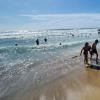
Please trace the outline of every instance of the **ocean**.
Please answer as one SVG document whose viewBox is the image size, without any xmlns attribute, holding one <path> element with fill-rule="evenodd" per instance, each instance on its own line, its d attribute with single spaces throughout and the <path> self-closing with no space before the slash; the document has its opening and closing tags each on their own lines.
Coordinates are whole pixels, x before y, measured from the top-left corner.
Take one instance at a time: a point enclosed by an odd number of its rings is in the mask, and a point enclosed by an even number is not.
<svg viewBox="0 0 100 100">
<path fill-rule="evenodd" d="M 13 65 L 29 61 L 36 62 L 34 61 L 42 60 L 48 57 L 53 55 L 54 56 L 58 56 L 62 55 L 62 53 L 66 52 L 70 52 L 70 49 L 74 49 L 84 43 L 89 41 L 90 42 L 94 41 L 95 39 L 99 39 L 99 35 L 98 34 L 97 29 L 68 29 L 70 30 L 64 29 L 55 29 L 51 30 L 35 31 L 26 31 L 28 30 L 21 31 L 23 30 L 17 31 L 12 31 L 0 32 L 0 65 L 5 66 Z M 39 45 L 36 45 L 36 39 L 39 39 Z M 44 40 L 46 38 L 47 40 L 46 44 Z M 73 51 L 77 51 L 77 48 L 76 50 Z M 17 47 L 16 45 L 17 43 Z"/>
<path fill-rule="evenodd" d="M 100 37 L 98 33 L 97 29 L 86 29 L 82 28 L 84 29 L 56 29 L 42 30 L 36 31 L 30 30 L 8 31 L 4 31 L 0 32 L 0 97 L 6 96 L 10 93 L 12 92 L 13 94 L 14 90 L 10 88 L 15 87 L 17 86 L 22 78 L 24 81 L 26 77 L 25 76 L 29 74 L 32 70 L 33 72 L 33 76 L 32 80 L 34 84 L 38 84 L 37 80 L 41 75 L 42 77 L 42 73 L 50 73 L 49 71 L 49 67 L 43 65 L 44 63 L 51 64 L 51 62 L 55 62 L 55 59 L 58 59 L 64 56 L 65 55 L 77 54 L 81 49 L 84 45 L 85 42 L 89 42 L 91 45 L 96 39 L 100 40 Z M 39 39 L 39 45 L 36 44 L 36 40 Z M 44 40 L 46 37 L 47 41 L 45 42 Z M 44 66 L 44 68 L 43 69 L 40 67 Z M 98 45 L 98 49 L 100 46 L 100 45 Z M 24 83 L 19 83 L 22 84 L 23 85 Z"/>
</svg>

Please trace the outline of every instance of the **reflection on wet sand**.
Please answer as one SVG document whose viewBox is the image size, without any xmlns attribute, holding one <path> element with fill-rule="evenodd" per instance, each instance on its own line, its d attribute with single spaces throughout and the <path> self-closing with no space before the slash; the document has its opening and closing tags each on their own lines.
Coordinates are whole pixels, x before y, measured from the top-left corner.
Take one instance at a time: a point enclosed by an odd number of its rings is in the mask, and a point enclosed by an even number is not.
<svg viewBox="0 0 100 100">
<path fill-rule="evenodd" d="M 23 82 L 23 85 L 22 83 L 18 83 L 18 85 L 16 85 L 16 87 L 9 89 L 13 92 L 7 92 L 10 94 L 5 94 L 0 100 L 100 100 L 100 70 L 93 69 L 89 68 L 85 68 L 85 67 L 82 63 L 78 63 L 80 62 L 79 60 L 77 64 L 76 62 L 76 65 L 73 63 L 72 62 L 75 62 L 77 59 L 74 61 L 74 60 L 71 62 L 71 67 L 70 65 L 69 68 L 73 67 L 73 69 L 68 69 L 67 73 L 60 77 L 56 78 L 55 79 L 57 80 L 53 80 L 47 83 L 45 83 L 39 86 L 35 87 L 34 88 L 34 83 L 32 81 L 33 73 L 32 71 L 32 74 L 28 74 L 27 77 L 24 78 L 28 80 L 26 81 L 20 81 L 18 82 Z M 60 68 L 59 74 L 61 72 L 62 72 Z M 59 65 L 60 67 L 60 64 L 56 64 Z M 62 63 L 65 64 L 65 62 Z"/>
<path fill-rule="evenodd" d="M 32 100 L 100 100 L 100 70 L 98 70 L 87 68 L 79 68 L 81 69 L 77 69 L 69 74 L 66 74 L 66 76 L 56 80 L 43 87 L 38 89 L 38 90 L 33 93 L 33 95 Z"/>
</svg>

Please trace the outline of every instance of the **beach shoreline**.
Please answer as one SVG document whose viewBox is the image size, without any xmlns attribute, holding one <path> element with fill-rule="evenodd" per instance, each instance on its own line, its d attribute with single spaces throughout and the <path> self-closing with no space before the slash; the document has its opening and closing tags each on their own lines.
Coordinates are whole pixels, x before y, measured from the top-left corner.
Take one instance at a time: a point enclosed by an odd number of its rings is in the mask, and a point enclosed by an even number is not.
<svg viewBox="0 0 100 100">
<path fill-rule="evenodd" d="M 88 73 L 91 73 L 92 70 L 92 72 L 91 76 L 92 78 L 97 71 L 98 75 L 97 85 L 99 85 L 99 74 L 100 72 L 96 70 L 90 69 L 87 69 L 84 65 L 83 61 L 83 57 L 79 56 L 79 53 L 75 54 L 58 58 L 54 60 L 55 59 L 50 60 L 52 61 L 48 63 L 43 62 L 41 66 L 39 65 L 37 66 L 40 66 L 38 70 L 38 76 L 37 78 L 35 73 L 34 75 L 34 70 L 30 70 L 32 71 L 26 74 L 23 74 L 23 76 L 13 84 L 10 87 L 0 98 L 2 100 L 53 100 L 55 98 L 56 98 L 55 100 L 67 100 L 63 98 L 64 95 L 64 97 L 69 94 L 63 93 L 60 94 L 59 92 L 63 91 L 66 92 L 66 91 L 68 92 L 67 88 L 66 89 L 62 88 L 59 91 L 60 87 L 61 87 L 65 86 L 69 88 L 70 87 L 71 89 L 71 85 L 73 87 L 71 91 L 75 88 L 77 91 L 77 88 L 82 88 L 82 86 L 84 86 L 84 88 L 87 83 L 89 84 L 87 81 L 89 80 L 88 76 L 86 71 L 88 70 Z M 73 99 L 70 98 L 72 94 L 70 94 L 68 100 L 75 100 L 73 95 Z M 84 97 L 85 99 L 81 99 L 77 98 L 80 100 L 93 100 L 91 99 L 86 99 L 85 96 Z M 96 81 L 95 78 L 94 80 L 90 80 L 91 82 Z M 43 72 L 44 71 L 40 71 L 45 69 L 46 68 L 48 69 Z M 57 90 L 59 95 L 55 94 L 57 92 Z M 99 56 L 100 54 L 100 50 L 98 50 L 99 52 Z M 32 79 L 36 77 L 36 79 L 34 80 Z M 86 81 L 83 85 L 82 81 L 83 82 Z M 76 98 L 78 97 L 74 94 Z M 79 84 L 80 87 L 78 87 L 78 84 Z M 32 67 L 33 65 L 29 66 Z M 49 94 L 51 93 L 52 95 Z M 49 69 L 49 73 L 48 71 Z M 79 83 L 77 83 L 78 81 Z M 57 95 L 58 97 L 56 97 Z M 59 99 L 57 98 L 59 97 Z M 54 63 L 51 63 L 52 62 Z M 95 77 L 96 79 L 96 76 Z"/>
</svg>

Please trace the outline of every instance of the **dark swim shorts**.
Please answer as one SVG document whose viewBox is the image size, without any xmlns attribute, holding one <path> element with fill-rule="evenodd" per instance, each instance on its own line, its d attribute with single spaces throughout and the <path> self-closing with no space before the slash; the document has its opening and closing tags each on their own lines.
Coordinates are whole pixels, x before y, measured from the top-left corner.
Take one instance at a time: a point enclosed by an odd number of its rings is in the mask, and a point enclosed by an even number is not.
<svg viewBox="0 0 100 100">
<path fill-rule="evenodd" d="M 96 49 L 92 49 L 91 54 L 91 55 L 96 54 L 97 54 L 97 50 Z"/>
</svg>

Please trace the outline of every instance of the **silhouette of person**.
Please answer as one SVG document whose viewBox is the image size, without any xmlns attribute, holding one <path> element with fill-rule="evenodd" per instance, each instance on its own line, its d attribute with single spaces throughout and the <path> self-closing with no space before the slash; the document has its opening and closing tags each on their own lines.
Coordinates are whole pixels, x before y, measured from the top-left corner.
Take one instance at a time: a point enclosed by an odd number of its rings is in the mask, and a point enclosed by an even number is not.
<svg viewBox="0 0 100 100">
<path fill-rule="evenodd" d="M 47 42 L 47 38 L 45 38 L 44 41 Z"/>
<path fill-rule="evenodd" d="M 37 45 L 39 45 L 39 39 L 37 39 L 36 42 Z"/>
<path fill-rule="evenodd" d="M 92 60 L 92 55 L 95 54 L 96 54 L 96 63 L 98 63 L 98 56 L 97 47 L 96 47 L 99 41 L 98 40 L 94 40 L 96 41 L 92 44 L 91 54 L 91 58 Z"/>
<path fill-rule="evenodd" d="M 74 34 L 72 34 L 72 37 L 74 37 Z"/>
<path fill-rule="evenodd" d="M 84 47 L 82 49 L 80 55 L 81 55 L 83 51 L 84 59 L 84 64 L 87 64 L 88 66 L 88 51 L 89 53 L 91 49 L 91 45 L 90 47 L 88 42 L 86 42 Z"/>
<path fill-rule="evenodd" d="M 15 46 L 18 46 L 18 44 L 15 44 Z"/>
</svg>

